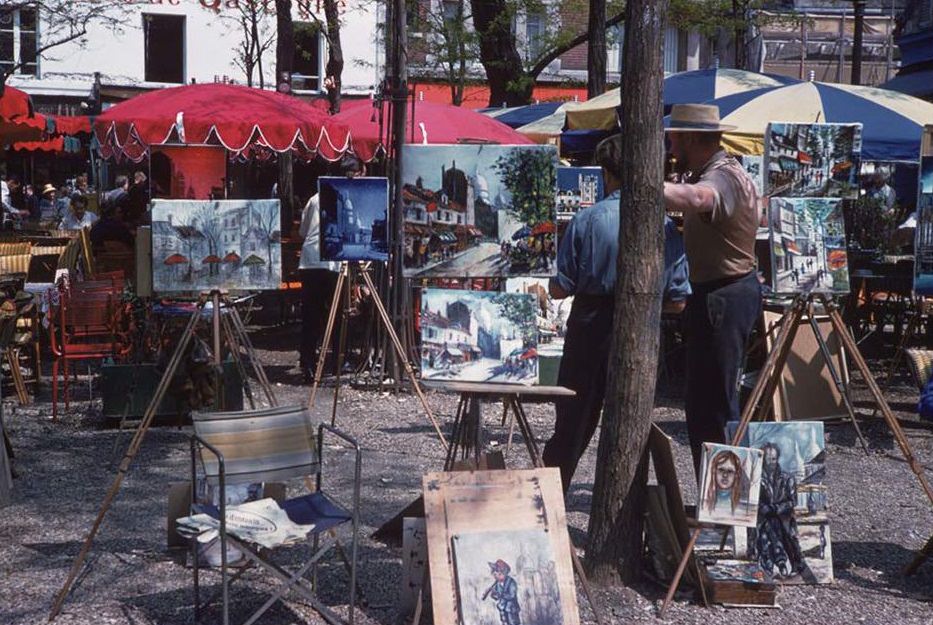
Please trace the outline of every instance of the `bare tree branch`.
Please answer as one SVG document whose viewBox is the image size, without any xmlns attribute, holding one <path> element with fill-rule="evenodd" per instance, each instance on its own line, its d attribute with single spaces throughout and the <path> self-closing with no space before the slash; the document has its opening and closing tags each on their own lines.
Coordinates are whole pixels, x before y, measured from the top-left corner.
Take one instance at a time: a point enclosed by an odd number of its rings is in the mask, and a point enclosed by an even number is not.
<svg viewBox="0 0 933 625">
<path fill-rule="evenodd" d="M 534 64 L 528 72 L 531 77 L 535 78 L 546 69 L 549 64 L 559 57 L 577 46 L 587 42 L 590 35 L 588 31 L 584 31 L 573 38 L 550 49 L 537 59 Z M 620 13 L 606 20 L 606 28 L 612 27 L 624 21 L 624 13 Z"/>
</svg>

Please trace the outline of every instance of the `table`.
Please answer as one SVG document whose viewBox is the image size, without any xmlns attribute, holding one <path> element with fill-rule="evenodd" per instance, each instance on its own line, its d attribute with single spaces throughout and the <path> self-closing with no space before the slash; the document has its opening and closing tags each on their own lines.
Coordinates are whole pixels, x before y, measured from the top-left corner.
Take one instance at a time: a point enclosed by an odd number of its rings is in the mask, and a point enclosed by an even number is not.
<svg viewBox="0 0 933 625">
<path fill-rule="evenodd" d="M 575 391 L 562 386 L 529 386 L 514 384 L 500 384 L 477 382 L 422 380 L 422 385 L 429 389 L 460 394 L 454 421 L 452 437 L 445 460 L 444 471 L 452 470 L 459 454 L 461 460 L 472 456 L 478 464 L 482 447 L 482 419 L 480 405 L 482 400 L 503 402 L 503 424 L 511 411 L 525 442 L 526 448 L 535 467 L 544 466 L 524 408 L 523 403 L 550 403 L 561 397 L 575 397 Z M 511 445 L 512 430 L 510 426 L 509 441 Z"/>
</svg>

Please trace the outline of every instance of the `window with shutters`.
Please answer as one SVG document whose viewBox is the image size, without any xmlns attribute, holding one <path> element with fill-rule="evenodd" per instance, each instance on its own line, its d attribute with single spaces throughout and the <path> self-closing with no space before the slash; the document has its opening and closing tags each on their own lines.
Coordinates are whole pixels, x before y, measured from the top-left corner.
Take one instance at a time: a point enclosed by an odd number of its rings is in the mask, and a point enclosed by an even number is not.
<svg viewBox="0 0 933 625">
<path fill-rule="evenodd" d="M 17 8 L 0 8 L 0 69 L 5 73 L 12 73 L 32 75 L 38 76 L 38 13 L 36 8 L 24 7 Z"/>
</svg>

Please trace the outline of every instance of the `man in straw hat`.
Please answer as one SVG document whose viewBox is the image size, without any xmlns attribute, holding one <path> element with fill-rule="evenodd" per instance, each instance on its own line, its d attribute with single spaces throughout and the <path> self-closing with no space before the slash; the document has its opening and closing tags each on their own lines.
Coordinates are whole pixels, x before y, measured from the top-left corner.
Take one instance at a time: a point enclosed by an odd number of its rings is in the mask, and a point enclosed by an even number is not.
<svg viewBox="0 0 933 625">
<path fill-rule="evenodd" d="M 687 386 L 685 404 L 687 426 L 695 467 L 698 472 L 703 442 L 724 443 L 726 422 L 739 418 L 739 377 L 748 338 L 761 311 L 761 292 L 756 270 L 755 237 L 759 221 L 756 192 L 752 181 L 738 162 L 720 147 L 722 132 L 734 128 L 720 124 L 718 106 L 686 104 L 673 106 L 667 131 L 670 149 L 686 179 L 682 184 L 665 182 L 664 198 L 667 211 L 683 213 L 685 248 L 689 264 L 692 293 L 688 298 L 686 313 L 687 339 Z"/>
</svg>

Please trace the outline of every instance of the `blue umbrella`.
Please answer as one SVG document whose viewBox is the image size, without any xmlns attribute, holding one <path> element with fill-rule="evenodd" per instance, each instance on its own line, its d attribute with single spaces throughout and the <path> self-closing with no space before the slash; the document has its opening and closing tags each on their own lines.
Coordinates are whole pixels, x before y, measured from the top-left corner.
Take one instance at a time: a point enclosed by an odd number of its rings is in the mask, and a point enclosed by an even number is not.
<svg viewBox="0 0 933 625">
<path fill-rule="evenodd" d="M 512 235 L 512 240 L 517 240 L 531 236 L 532 232 L 531 228 L 529 226 L 525 225 L 517 231 Z"/>
<path fill-rule="evenodd" d="M 862 123 L 862 159 L 877 161 L 918 161 L 922 126 L 933 123 L 933 104 L 901 93 L 871 87 L 813 82 L 808 82 L 781 87 L 760 89 L 711 100 L 707 103 L 719 106 L 722 123 L 737 128 L 724 136 L 724 143 L 740 154 L 759 154 L 763 152 L 765 131 L 769 122 L 824 123 Z"/>
<path fill-rule="evenodd" d="M 507 125 L 513 128 L 518 128 L 537 121 L 554 113 L 564 102 L 546 102 L 537 104 L 516 107 L 504 108 L 493 108 L 483 109 L 481 112 L 494 118 L 498 121 Z"/>
</svg>

